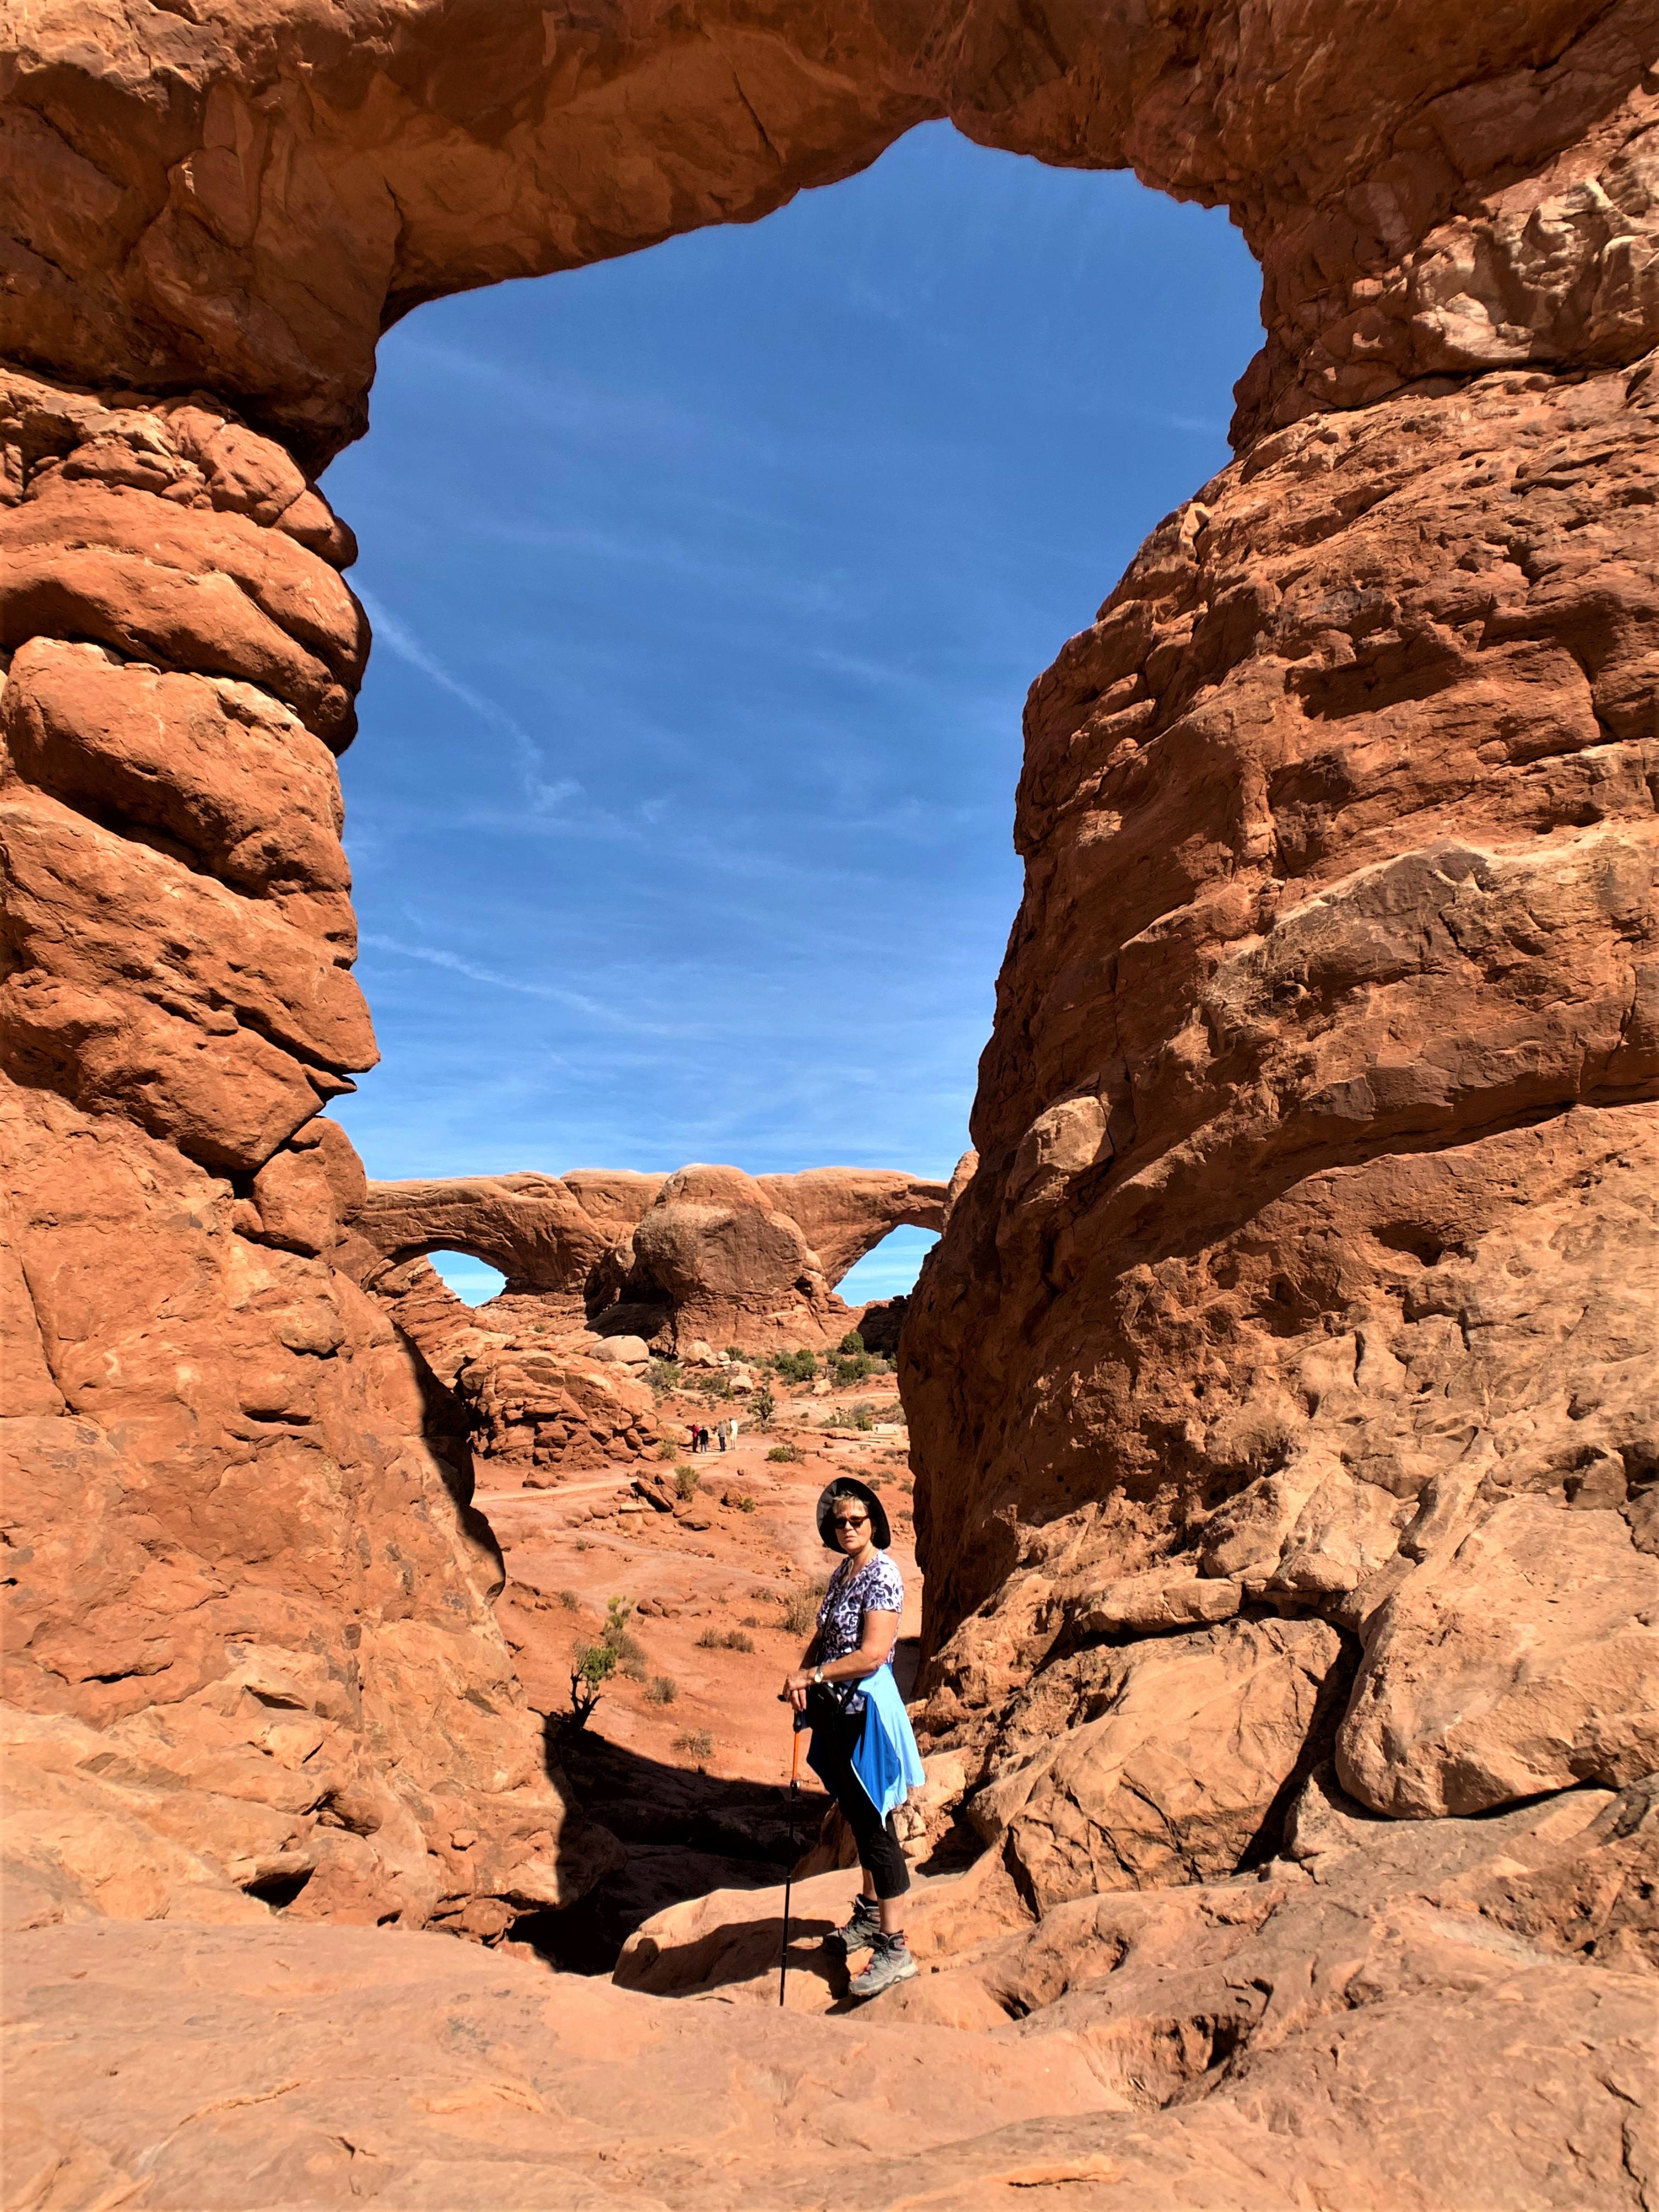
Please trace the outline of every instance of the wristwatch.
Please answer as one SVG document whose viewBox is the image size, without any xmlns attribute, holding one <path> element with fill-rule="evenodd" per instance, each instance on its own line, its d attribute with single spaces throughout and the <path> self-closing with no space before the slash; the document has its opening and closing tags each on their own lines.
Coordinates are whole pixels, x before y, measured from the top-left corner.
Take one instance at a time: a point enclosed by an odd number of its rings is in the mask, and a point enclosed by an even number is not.
<svg viewBox="0 0 1659 2212">
<path fill-rule="evenodd" d="M 821 1686 L 824 1680 L 824 1672 L 823 1665 L 819 1664 L 814 1668 L 811 1677 L 812 1683 L 816 1686 Z"/>
</svg>

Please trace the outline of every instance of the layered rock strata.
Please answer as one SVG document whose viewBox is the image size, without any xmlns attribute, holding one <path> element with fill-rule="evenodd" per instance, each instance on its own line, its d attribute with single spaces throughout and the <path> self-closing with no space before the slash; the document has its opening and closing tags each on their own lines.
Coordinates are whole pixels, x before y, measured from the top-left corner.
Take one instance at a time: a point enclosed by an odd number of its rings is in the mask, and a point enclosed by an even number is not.
<svg viewBox="0 0 1659 2212">
<path fill-rule="evenodd" d="M 1445 397 L 1395 398 L 1266 439 L 1159 528 L 1091 627 L 1032 690 L 1018 828 L 1028 868 L 974 1121 L 980 1162 L 913 1303 L 906 1394 L 924 1470 L 917 1500 L 935 1647 L 933 1728 L 980 1761 L 988 1820 L 1056 1725 L 1074 1725 L 1145 1634 L 1215 1640 L 1214 1622 L 1288 1617 L 1350 1639 L 1356 1673 L 1334 1746 L 1344 1786 L 1380 1812 L 1472 1813 L 1587 1780 L 1622 1785 L 1659 1764 L 1656 1204 L 1659 1170 L 1655 681 L 1659 666 L 1659 383 L 1650 356 L 1629 370 L 1486 377 Z M 1043 1765 L 1006 1848 L 1073 1803 L 1078 1750 Z M 1099 1886 L 1098 1852 L 1073 1856 L 1072 1894 Z"/>
<path fill-rule="evenodd" d="M 0 1443 L 6 1455 L 9 1909 L 15 1917 L 332 1918 L 501 1931 L 519 1911 L 571 1899 L 610 1864 L 614 1848 L 566 1806 L 491 1613 L 500 1555 L 475 1513 L 465 1440 L 444 1433 L 405 1342 L 336 1259 L 365 1179 L 343 1133 L 318 1111 L 376 1057 L 367 1011 L 349 971 L 356 942 L 333 752 L 347 739 L 367 629 L 337 571 L 352 543 L 286 453 L 211 403 L 116 403 L 12 375 L 0 381 L 0 623 L 10 663 L 0 702 L 4 1184 L 0 1187 Z"/>
<path fill-rule="evenodd" d="M 833 1344 L 858 1323 L 859 1313 L 835 1296 L 835 1285 L 899 1225 L 939 1231 L 945 1219 L 947 1186 L 896 1172 L 835 1168 L 754 1177 L 734 1167 L 692 1165 L 665 1177 L 583 1170 L 559 1178 L 527 1175 L 371 1184 L 354 1224 L 362 1240 L 394 1263 L 446 1248 L 466 1252 L 496 1267 L 507 1279 L 501 1293 L 487 1306 L 487 1322 L 550 1333 L 585 1325 L 605 1335 L 637 1334 L 670 1357 L 699 1342 L 756 1352 Z"/>
<path fill-rule="evenodd" d="M 423 1259 L 396 1264 L 373 1263 L 361 1279 L 376 1304 L 387 1314 L 435 1387 L 448 1394 L 467 1448 L 493 1483 L 516 1479 L 534 1486 L 558 1472 L 608 1464 L 647 1453 L 660 1441 L 654 1396 L 643 1375 L 647 1353 L 638 1340 L 605 1340 L 537 1311 L 538 1300 L 520 1297 L 507 1312 L 501 1299 L 480 1310 L 466 1307 Z"/>
</svg>

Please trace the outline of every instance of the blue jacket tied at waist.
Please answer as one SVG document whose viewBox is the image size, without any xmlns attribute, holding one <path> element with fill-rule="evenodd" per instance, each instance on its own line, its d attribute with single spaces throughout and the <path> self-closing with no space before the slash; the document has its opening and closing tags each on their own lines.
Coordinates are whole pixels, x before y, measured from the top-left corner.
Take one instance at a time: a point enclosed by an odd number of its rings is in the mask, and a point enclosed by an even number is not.
<svg viewBox="0 0 1659 2212">
<path fill-rule="evenodd" d="M 851 1758 L 852 1768 L 880 1816 L 884 1817 L 904 1802 L 909 1789 L 920 1787 L 926 1780 L 925 1769 L 890 1664 L 885 1662 L 858 1685 L 866 1699 L 860 1735 Z M 817 1754 L 817 1733 L 815 1729 L 807 1763 L 824 1779 Z"/>
</svg>

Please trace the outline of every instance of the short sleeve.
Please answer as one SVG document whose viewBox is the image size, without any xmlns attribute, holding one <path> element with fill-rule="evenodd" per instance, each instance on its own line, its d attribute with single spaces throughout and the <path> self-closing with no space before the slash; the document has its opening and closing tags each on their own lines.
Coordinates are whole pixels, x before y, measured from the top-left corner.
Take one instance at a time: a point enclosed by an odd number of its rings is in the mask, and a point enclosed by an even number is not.
<svg viewBox="0 0 1659 2212">
<path fill-rule="evenodd" d="M 901 1613 L 903 1607 L 903 1586 L 900 1571 L 889 1558 L 883 1554 L 872 1564 L 861 1596 L 863 1609 Z"/>
</svg>

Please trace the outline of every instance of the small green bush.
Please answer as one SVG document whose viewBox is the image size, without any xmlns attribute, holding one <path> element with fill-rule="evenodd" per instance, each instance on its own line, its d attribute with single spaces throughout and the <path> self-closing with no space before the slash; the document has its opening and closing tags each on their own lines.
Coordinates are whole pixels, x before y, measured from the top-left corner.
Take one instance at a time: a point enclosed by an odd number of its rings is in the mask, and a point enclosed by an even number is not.
<svg viewBox="0 0 1659 2212">
<path fill-rule="evenodd" d="M 676 1491 L 682 1502 L 689 1502 L 697 1491 L 700 1480 L 700 1471 L 690 1463 L 682 1463 L 675 1468 Z"/>
<path fill-rule="evenodd" d="M 575 1592 L 565 1588 L 558 1592 L 558 1601 L 563 1608 L 573 1613 L 580 1610 L 580 1601 Z"/>
<path fill-rule="evenodd" d="M 742 1617 L 742 1625 L 744 1628 L 750 1630 L 761 1628 L 763 1625 L 757 1616 L 751 1614 Z"/>
<path fill-rule="evenodd" d="M 776 1409 L 776 1400 L 770 1389 L 763 1388 L 754 1394 L 750 1401 L 751 1420 L 754 1426 L 763 1431 L 769 1428 Z"/>
<path fill-rule="evenodd" d="M 737 1510 L 746 1514 L 752 1514 L 757 1509 L 756 1500 L 751 1495 L 744 1494 L 738 1498 L 736 1504 Z"/>
<path fill-rule="evenodd" d="M 787 1383 L 808 1383 L 817 1377 L 818 1371 L 817 1358 L 811 1350 L 804 1348 L 794 1352 L 782 1352 L 775 1355 L 773 1364 L 780 1377 Z"/>
<path fill-rule="evenodd" d="M 574 1654 L 570 1673 L 571 1719 L 576 1730 L 583 1729 L 599 1700 L 602 1686 L 617 1669 L 617 1654 L 604 1640 L 581 1648 Z"/>
<path fill-rule="evenodd" d="M 848 1331 L 842 1340 L 838 1349 L 843 1354 L 863 1354 L 866 1350 L 864 1340 L 857 1329 Z"/>
<path fill-rule="evenodd" d="M 682 1383 L 682 1370 L 678 1361 L 653 1358 L 647 1364 L 647 1380 L 654 1395 L 661 1398 L 679 1389 Z"/>
<path fill-rule="evenodd" d="M 771 1447 L 766 1455 L 769 1462 L 781 1463 L 793 1463 L 799 1461 L 802 1455 L 799 1448 L 793 1443 L 784 1443 Z"/>
<path fill-rule="evenodd" d="M 617 1668 L 618 1655 L 608 1645 L 601 1642 L 580 1648 L 574 1657 L 574 1674 L 587 1685 L 595 1688 L 611 1677 Z"/>
<path fill-rule="evenodd" d="M 674 1748 L 700 1762 L 706 1760 L 713 1755 L 715 1741 L 707 1730 L 684 1734 L 674 1740 Z"/>
<path fill-rule="evenodd" d="M 657 1445 L 657 1455 L 659 1460 L 665 1462 L 672 1462 L 678 1457 L 678 1445 L 672 1440 L 664 1439 Z"/>
<path fill-rule="evenodd" d="M 647 1700 L 656 1705 L 665 1706 L 674 1702 L 678 1696 L 678 1686 L 674 1679 L 665 1675 L 658 1675 L 651 1678 L 646 1691 Z"/>
</svg>

